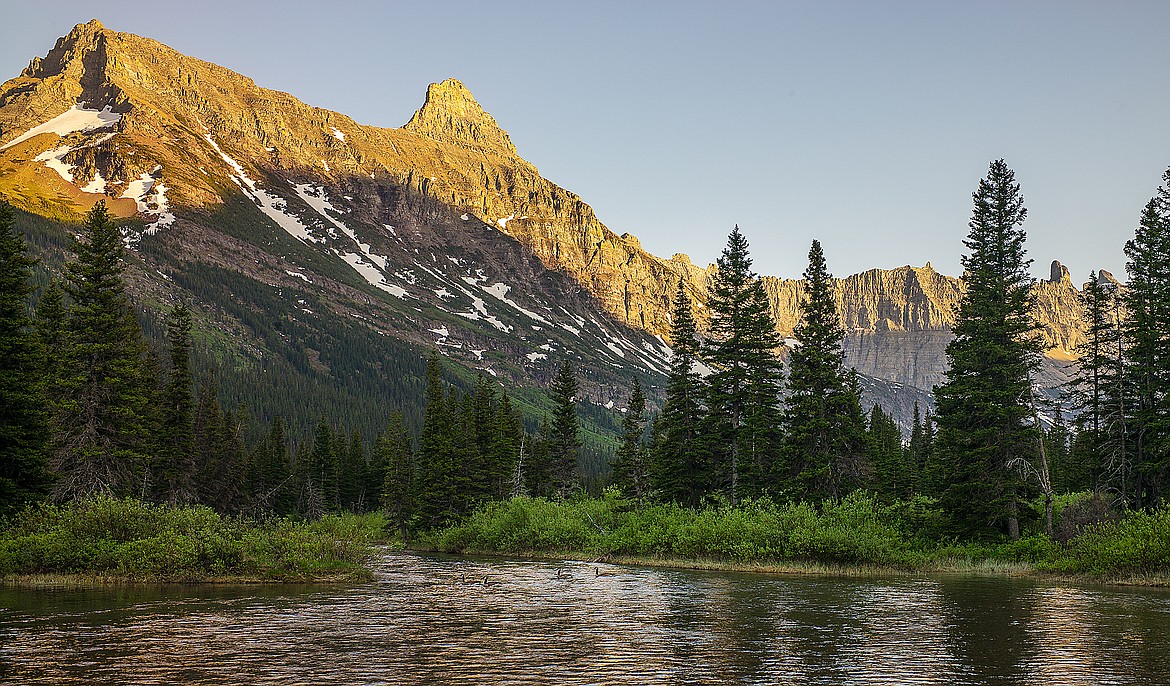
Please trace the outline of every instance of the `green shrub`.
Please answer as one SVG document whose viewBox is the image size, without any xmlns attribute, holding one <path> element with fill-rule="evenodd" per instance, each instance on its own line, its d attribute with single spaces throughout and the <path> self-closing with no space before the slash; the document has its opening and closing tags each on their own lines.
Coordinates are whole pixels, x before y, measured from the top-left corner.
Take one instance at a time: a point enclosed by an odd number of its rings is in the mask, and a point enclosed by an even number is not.
<svg viewBox="0 0 1170 686">
<path fill-rule="evenodd" d="M 299 580 L 328 575 L 358 574 L 373 542 L 379 539 L 386 520 L 380 515 L 332 515 L 307 524 L 278 519 L 263 523 L 222 517 L 207 507 L 172 507 L 128 499 L 95 498 L 62 506 L 43 505 L 20 512 L 0 535 L 0 575 L 48 573 L 78 573 L 152 580 L 196 580 L 228 577 Z"/>
<path fill-rule="evenodd" d="M 1130 511 L 1120 520 L 1103 522 L 1085 527 L 1081 534 L 1072 539 L 1063 552 L 1043 568 L 1066 573 L 1087 573 L 1101 575 L 1163 573 L 1170 572 L 1170 507 L 1165 506 L 1155 511 Z"/>
</svg>

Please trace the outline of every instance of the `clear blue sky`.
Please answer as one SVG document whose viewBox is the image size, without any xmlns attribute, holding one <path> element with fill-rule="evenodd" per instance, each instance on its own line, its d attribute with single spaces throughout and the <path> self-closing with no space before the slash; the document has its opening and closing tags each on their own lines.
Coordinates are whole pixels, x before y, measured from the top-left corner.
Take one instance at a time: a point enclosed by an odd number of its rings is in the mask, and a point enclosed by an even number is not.
<svg viewBox="0 0 1170 686">
<path fill-rule="evenodd" d="M 739 223 L 750 242 L 758 272 L 783 276 L 800 275 L 811 239 L 820 238 L 835 275 L 932 261 L 938 270 L 956 275 L 974 188 L 993 158 L 1003 157 L 1016 172 L 1029 210 L 1028 249 L 1040 276 L 1055 257 L 1068 264 L 1078 284 L 1096 267 L 1124 274 L 1123 245 L 1170 162 L 1170 2 L 692 2 L 284 2 L 112 3 L 0 0 L 0 78 L 11 78 L 75 24 L 97 16 L 108 28 L 144 35 L 254 78 L 256 82 L 377 126 L 401 126 L 421 102 L 427 84 L 451 76 L 461 79 L 510 134 L 521 153 L 553 181 L 581 195 L 613 231 L 634 233 L 655 254 L 689 253 L 697 264 L 715 260 L 733 223 Z"/>
</svg>

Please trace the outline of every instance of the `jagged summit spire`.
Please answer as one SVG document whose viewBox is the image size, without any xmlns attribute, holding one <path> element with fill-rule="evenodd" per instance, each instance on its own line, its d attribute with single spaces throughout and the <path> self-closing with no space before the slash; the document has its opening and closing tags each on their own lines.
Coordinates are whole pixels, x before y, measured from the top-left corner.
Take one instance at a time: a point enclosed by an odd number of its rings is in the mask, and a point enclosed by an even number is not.
<svg viewBox="0 0 1170 686">
<path fill-rule="evenodd" d="M 59 38 L 54 46 L 44 58 L 34 57 L 21 76 L 27 78 L 42 78 L 62 72 L 70 61 L 93 50 L 99 46 L 109 32 L 100 21 L 95 18 L 86 23 L 76 24 L 68 34 Z"/>
<path fill-rule="evenodd" d="M 501 129 L 495 119 L 482 108 L 467 88 L 457 79 L 449 78 L 441 82 L 429 84 L 424 104 L 403 128 L 409 131 L 437 140 L 483 151 L 516 155 L 516 150 L 507 133 Z"/>
</svg>

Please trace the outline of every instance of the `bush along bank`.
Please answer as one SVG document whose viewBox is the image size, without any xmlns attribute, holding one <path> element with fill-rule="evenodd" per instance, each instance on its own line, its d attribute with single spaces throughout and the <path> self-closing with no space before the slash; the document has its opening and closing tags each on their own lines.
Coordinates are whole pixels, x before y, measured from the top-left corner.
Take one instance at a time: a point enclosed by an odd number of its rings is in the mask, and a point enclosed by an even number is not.
<svg viewBox="0 0 1170 686">
<path fill-rule="evenodd" d="M 18 513 L 0 529 L 0 579 L 15 581 L 41 576 L 72 581 L 211 582 L 306 582 L 371 578 L 364 564 L 381 536 L 385 521 L 381 513 L 330 515 L 311 522 L 279 518 L 263 521 L 225 517 L 204 506 L 180 507 L 152 504 L 132 499 L 114 499 L 99 497 L 59 506 L 43 504 Z"/>
<path fill-rule="evenodd" d="M 1013 541 L 964 542 L 944 535 L 944 517 L 935 500 L 924 498 L 884 505 L 863 490 L 819 506 L 806 503 L 778 503 L 765 499 L 693 509 L 667 504 L 638 507 L 611 490 L 601 498 L 578 497 L 561 502 L 523 497 L 487 504 L 456 525 L 422 534 L 412 544 L 418 550 L 458 553 L 550 557 L 628 559 L 654 564 L 807 571 L 959 571 L 1092 577 L 1101 580 L 1139 579 L 1147 583 L 1170 584 L 1170 508 L 1151 513 L 1134 511 L 1119 519 L 1085 526 L 1064 545 L 1037 531 Z"/>
</svg>

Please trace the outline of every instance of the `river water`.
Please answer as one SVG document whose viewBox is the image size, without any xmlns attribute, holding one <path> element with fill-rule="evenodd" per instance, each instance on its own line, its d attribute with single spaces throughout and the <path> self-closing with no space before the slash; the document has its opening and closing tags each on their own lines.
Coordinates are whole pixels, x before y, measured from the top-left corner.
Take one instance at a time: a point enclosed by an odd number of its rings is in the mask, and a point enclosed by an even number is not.
<svg viewBox="0 0 1170 686">
<path fill-rule="evenodd" d="M 1170 684 L 1170 591 L 1066 585 L 996 578 L 946 577 L 858 579 L 683 571 L 574 562 L 554 563 L 390 554 L 378 560 L 375 582 L 336 586 L 275 586 L 241 587 L 178 586 L 45 591 L 0 587 L 0 684 L 484 684 L 727 683 L 776 684 Z"/>
</svg>

